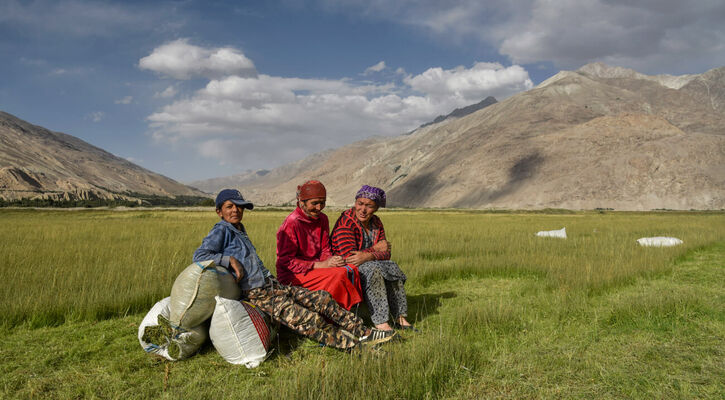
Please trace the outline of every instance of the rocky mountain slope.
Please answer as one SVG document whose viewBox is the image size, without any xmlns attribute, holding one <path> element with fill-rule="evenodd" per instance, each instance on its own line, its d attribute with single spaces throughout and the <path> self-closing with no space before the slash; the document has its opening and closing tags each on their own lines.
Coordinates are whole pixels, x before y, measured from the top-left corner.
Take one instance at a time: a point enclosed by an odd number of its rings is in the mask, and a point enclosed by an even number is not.
<svg viewBox="0 0 725 400">
<path fill-rule="evenodd" d="M 328 187 L 328 204 L 348 205 L 361 184 L 377 185 L 388 191 L 389 204 L 397 206 L 487 208 L 565 208 L 578 209 L 611 208 L 622 210 L 679 209 L 725 209 L 725 67 L 695 75 L 675 76 L 664 75 L 648 76 L 632 70 L 597 63 L 587 65 L 576 71 L 562 71 L 534 88 L 460 118 L 424 127 L 404 136 L 368 139 L 255 176 L 252 172 L 236 185 L 253 201 L 263 204 L 279 204 L 293 202 L 296 185 L 307 179 L 319 179 Z"/>
<path fill-rule="evenodd" d="M 118 199 L 133 201 L 138 199 L 138 194 L 164 197 L 189 196 L 208 197 L 205 193 L 145 169 L 70 135 L 51 131 L 24 121 L 4 112 L 0 112 L 0 198 L 7 200 L 14 200 L 23 198 L 65 200 Z"/>
</svg>

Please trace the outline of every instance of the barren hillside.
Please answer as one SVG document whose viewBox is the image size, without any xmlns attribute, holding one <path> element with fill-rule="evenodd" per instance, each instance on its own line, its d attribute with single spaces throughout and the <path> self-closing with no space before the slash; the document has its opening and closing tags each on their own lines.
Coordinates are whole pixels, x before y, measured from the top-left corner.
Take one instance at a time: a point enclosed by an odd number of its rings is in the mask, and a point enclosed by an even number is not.
<svg viewBox="0 0 725 400">
<path fill-rule="evenodd" d="M 237 185 L 254 201 L 264 204 L 288 203 L 294 200 L 294 186 L 309 178 L 320 179 L 328 187 L 329 204 L 350 205 L 356 190 L 362 183 L 376 185 L 388 190 L 390 205 L 418 207 L 509 208 L 558 208 L 591 209 L 600 207 L 625 210 L 676 209 L 725 209 L 725 68 L 718 68 L 699 75 L 673 76 L 647 76 L 628 69 L 592 63 L 576 71 L 563 71 L 534 88 L 461 118 L 424 127 L 404 136 L 368 139 L 270 171 L 261 176 L 251 176 Z"/>
<path fill-rule="evenodd" d="M 50 198 L 56 200 L 99 199 L 118 199 L 135 200 L 134 193 L 166 197 L 185 196 L 205 196 L 207 194 L 145 169 L 72 136 L 33 125 L 4 112 L 0 112 L 0 198 L 11 200 L 23 198 Z"/>
</svg>

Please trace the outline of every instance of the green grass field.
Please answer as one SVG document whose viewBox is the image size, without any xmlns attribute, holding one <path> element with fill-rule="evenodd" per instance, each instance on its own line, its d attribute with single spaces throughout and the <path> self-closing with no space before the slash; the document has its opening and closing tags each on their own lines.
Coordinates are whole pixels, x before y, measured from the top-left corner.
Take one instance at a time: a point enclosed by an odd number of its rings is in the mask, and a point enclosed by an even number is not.
<svg viewBox="0 0 725 400">
<path fill-rule="evenodd" d="M 136 337 L 137 326 L 151 305 L 169 294 L 175 276 L 191 262 L 191 255 L 217 219 L 212 210 L 18 210 L 0 209 L 0 277 L 4 284 L 0 296 L 0 398 L 290 398 L 391 399 L 548 398 L 725 398 L 725 213 L 506 213 L 384 210 L 380 213 L 393 246 L 393 257 L 406 272 L 410 317 L 423 332 L 405 335 L 406 341 L 385 346 L 383 354 L 349 355 L 282 331 L 273 357 L 254 370 L 225 363 L 209 343 L 192 359 L 172 364 L 155 362 L 141 350 Z M 244 222 L 266 266 L 274 272 L 275 233 L 287 212 L 257 210 L 246 213 Z M 641 248 L 635 241 L 641 236 L 677 236 L 686 243 L 673 248 Z M 535 231 L 567 228 L 568 240 L 536 238 Z M 325 210 L 333 223 L 340 211 Z"/>
</svg>

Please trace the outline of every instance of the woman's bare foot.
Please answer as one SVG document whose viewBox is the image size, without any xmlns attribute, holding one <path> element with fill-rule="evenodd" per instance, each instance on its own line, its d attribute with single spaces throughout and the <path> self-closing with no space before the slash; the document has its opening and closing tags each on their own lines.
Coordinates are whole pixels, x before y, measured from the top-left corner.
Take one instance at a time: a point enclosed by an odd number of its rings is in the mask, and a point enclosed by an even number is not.
<svg viewBox="0 0 725 400">
<path fill-rule="evenodd" d="M 405 317 L 401 316 L 398 319 L 398 323 L 399 325 L 404 327 L 408 326 L 412 326 L 406 319 Z"/>
<path fill-rule="evenodd" d="M 393 330 L 393 328 L 386 322 L 384 323 L 375 325 L 376 328 L 380 330 L 387 331 Z"/>
</svg>

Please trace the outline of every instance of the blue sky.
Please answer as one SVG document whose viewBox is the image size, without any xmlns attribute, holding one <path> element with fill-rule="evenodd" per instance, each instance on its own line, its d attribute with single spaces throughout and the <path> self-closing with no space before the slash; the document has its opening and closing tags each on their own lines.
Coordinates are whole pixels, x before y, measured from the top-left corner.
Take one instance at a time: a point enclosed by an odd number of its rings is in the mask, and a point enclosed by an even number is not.
<svg viewBox="0 0 725 400">
<path fill-rule="evenodd" d="M 328 148 L 334 148 L 372 135 L 395 136 L 439 116 L 492 95 L 500 100 L 537 84 L 562 69 L 573 70 L 589 62 L 599 61 L 649 74 L 700 73 L 725 64 L 725 3 L 721 0 L 678 1 L 666 0 L 508 0 L 290 1 L 28 1 L 0 0 L 0 109 L 38 125 L 75 136 L 147 168 L 183 182 L 235 174 L 248 169 L 273 168 Z"/>
</svg>

